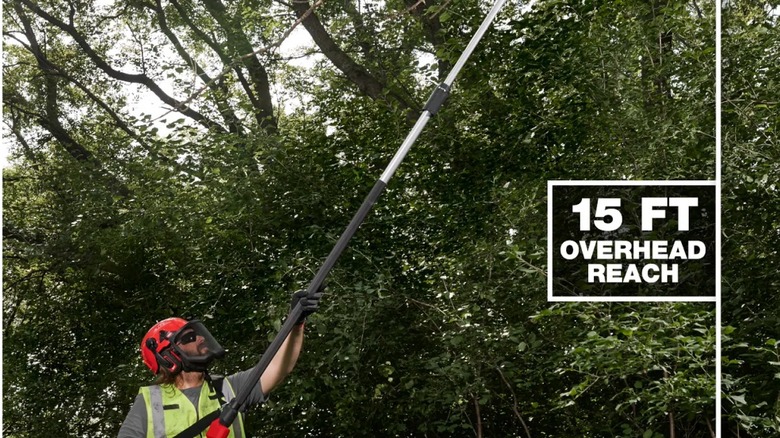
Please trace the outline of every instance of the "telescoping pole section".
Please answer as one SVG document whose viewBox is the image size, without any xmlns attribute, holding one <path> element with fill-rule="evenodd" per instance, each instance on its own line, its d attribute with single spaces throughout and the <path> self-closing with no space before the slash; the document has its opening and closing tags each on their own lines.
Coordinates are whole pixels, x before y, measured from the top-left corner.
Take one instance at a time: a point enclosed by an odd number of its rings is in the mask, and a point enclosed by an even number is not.
<svg viewBox="0 0 780 438">
<path fill-rule="evenodd" d="M 312 295 L 317 291 L 382 192 L 432 116 L 436 114 L 448 96 L 453 82 L 496 16 L 507 0 L 497 0 L 487 15 L 445 80 L 433 91 L 426 104 L 422 113 L 385 170 L 368 195 L 335 245 L 307 288 L 307 294 Z M 228 429 L 258 380 L 291 331 L 302 312 L 300 305 L 296 305 L 287 317 L 279 332 L 262 356 L 259 362 L 253 369 L 251 375 L 232 401 L 224 408 L 220 417 L 212 424 L 207 435 L 208 438 L 222 438 L 227 436 Z"/>
</svg>

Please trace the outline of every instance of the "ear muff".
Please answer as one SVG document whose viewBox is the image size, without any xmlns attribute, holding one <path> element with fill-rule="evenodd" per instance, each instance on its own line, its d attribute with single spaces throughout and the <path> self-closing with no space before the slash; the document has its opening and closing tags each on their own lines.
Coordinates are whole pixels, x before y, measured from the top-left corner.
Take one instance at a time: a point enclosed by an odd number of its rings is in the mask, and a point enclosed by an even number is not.
<svg viewBox="0 0 780 438">
<path fill-rule="evenodd" d="M 173 317 L 158 322 L 147 331 L 140 344 L 140 352 L 144 363 L 150 370 L 154 374 L 158 374 L 161 368 L 171 372 L 177 372 L 181 370 L 182 366 L 181 357 L 176 353 L 171 351 L 172 349 L 171 337 L 178 331 L 188 323 L 183 318 Z"/>
<path fill-rule="evenodd" d="M 175 372 L 179 370 L 181 366 L 181 360 L 173 351 L 169 345 L 161 351 L 157 351 L 158 343 L 153 337 L 146 340 L 146 347 L 153 352 L 158 366 L 163 368 L 170 372 Z"/>
</svg>

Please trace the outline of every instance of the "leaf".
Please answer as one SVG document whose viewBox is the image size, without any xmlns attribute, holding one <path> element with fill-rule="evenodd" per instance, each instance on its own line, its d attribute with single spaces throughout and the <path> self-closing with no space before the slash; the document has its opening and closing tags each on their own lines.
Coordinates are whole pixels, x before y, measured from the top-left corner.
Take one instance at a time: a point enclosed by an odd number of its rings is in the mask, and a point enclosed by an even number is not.
<svg viewBox="0 0 780 438">
<path fill-rule="evenodd" d="M 743 406 L 747 404 L 744 393 L 741 395 L 729 395 L 728 398 L 737 406 Z"/>
</svg>

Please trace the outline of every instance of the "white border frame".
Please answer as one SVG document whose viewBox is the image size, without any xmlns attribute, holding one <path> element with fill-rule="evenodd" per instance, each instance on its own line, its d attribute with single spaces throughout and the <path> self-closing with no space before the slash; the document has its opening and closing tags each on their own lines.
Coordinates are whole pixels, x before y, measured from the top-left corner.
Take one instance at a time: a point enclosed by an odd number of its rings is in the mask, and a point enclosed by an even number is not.
<svg viewBox="0 0 780 438">
<path fill-rule="evenodd" d="M 715 257 L 716 278 L 715 327 L 716 346 L 715 357 L 715 377 L 716 381 L 715 394 L 715 430 L 717 438 L 722 437 L 722 304 L 722 216 L 722 168 L 722 136 L 721 126 L 722 120 L 721 116 L 722 96 L 722 47 L 721 43 L 722 19 L 722 2 L 717 0 L 715 10 L 715 149 L 716 212 L 715 217 L 716 225 L 715 248 L 716 252 Z"/>
<path fill-rule="evenodd" d="M 717 181 L 707 180 L 547 180 L 547 187 L 547 287 L 547 296 L 548 302 L 719 302 L 719 275 L 717 268 L 720 255 L 719 246 L 720 224 L 718 220 L 719 208 L 718 185 Z M 552 188 L 556 186 L 591 186 L 712 186 L 716 188 L 716 219 L 715 226 L 716 248 L 714 256 L 716 261 L 716 289 L 713 296 L 672 296 L 668 297 L 654 296 L 553 296 L 553 284 L 551 275 L 553 262 L 552 209 Z"/>
</svg>

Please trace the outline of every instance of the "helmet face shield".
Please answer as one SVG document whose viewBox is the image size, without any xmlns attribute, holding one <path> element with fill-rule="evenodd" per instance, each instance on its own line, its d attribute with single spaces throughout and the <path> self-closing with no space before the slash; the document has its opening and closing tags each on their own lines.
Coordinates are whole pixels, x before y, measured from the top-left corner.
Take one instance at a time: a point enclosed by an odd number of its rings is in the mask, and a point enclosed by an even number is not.
<svg viewBox="0 0 780 438">
<path fill-rule="evenodd" d="M 184 371 L 205 371 L 208 366 L 214 359 L 224 357 L 225 351 L 200 321 L 196 320 L 192 320 L 187 323 L 176 332 L 172 337 L 172 347 L 181 358 Z"/>
</svg>

